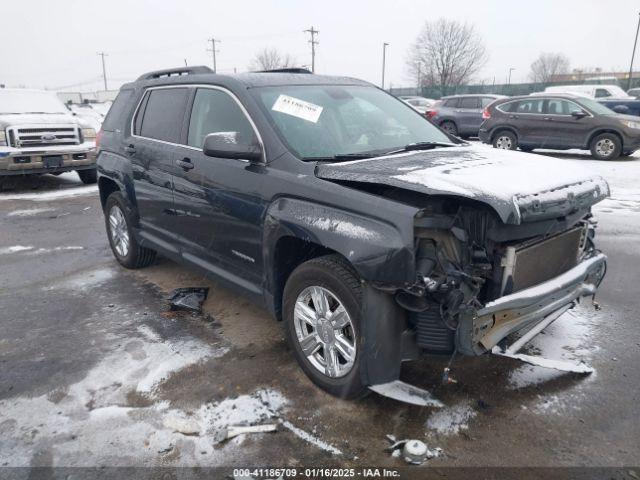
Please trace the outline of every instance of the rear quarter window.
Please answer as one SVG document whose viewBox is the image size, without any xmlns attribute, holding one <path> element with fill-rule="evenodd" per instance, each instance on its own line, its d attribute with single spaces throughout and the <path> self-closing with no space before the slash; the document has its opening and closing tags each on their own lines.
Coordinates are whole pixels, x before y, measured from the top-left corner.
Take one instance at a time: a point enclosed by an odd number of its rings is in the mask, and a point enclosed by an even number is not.
<svg viewBox="0 0 640 480">
<path fill-rule="evenodd" d="M 117 95 L 106 116 L 102 124 L 102 130 L 107 131 L 116 131 L 118 128 L 123 129 L 125 122 L 125 118 L 131 106 L 131 101 L 134 91 L 131 89 L 122 89 Z"/>
</svg>

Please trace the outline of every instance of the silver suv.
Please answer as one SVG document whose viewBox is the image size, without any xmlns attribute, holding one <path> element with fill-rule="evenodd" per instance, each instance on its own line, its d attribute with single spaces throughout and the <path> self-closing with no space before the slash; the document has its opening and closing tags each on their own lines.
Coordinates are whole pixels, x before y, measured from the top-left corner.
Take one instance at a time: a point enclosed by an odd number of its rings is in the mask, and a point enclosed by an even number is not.
<svg viewBox="0 0 640 480">
<path fill-rule="evenodd" d="M 430 120 L 450 134 L 464 138 L 478 135 L 479 129 L 483 119 L 482 115 L 483 109 L 496 100 L 505 97 L 500 95 L 480 94 L 476 95 L 459 95 L 444 97 L 435 105 L 427 115 Z"/>
</svg>

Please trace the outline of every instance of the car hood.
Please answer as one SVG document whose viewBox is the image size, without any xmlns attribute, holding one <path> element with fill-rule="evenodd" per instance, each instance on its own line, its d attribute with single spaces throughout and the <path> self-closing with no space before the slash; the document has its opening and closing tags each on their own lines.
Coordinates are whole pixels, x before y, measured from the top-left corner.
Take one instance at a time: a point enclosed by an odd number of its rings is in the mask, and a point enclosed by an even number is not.
<svg viewBox="0 0 640 480">
<path fill-rule="evenodd" d="M 319 164 L 316 169 L 317 177 L 328 180 L 380 184 L 431 195 L 454 196 L 478 201 L 493 207 L 503 222 L 511 224 L 562 216 L 588 208 L 609 195 L 609 186 L 602 177 L 591 175 L 587 168 L 567 162 L 533 154 L 495 149 L 479 145 L 471 145 L 410 152 L 342 163 Z"/>
<path fill-rule="evenodd" d="M 80 122 L 74 115 L 65 113 L 60 113 L 58 114 L 0 114 L 0 127 L 5 128 L 10 126 L 35 125 L 65 124 L 67 125 L 71 124 L 80 126 Z"/>
</svg>

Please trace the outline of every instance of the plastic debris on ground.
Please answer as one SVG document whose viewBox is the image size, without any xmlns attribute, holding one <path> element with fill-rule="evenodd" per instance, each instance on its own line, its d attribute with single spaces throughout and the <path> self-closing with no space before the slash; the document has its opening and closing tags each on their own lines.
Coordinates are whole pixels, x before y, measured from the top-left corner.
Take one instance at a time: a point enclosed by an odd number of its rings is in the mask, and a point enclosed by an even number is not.
<svg viewBox="0 0 640 480">
<path fill-rule="evenodd" d="M 438 447 L 430 450 L 425 443 L 419 440 L 413 439 L 409 439 L 397 440 L 394 435 L 387 435 L 386 437 L 391 444 L 386 450 L 390 450 L 393 457 L 402 457 L 407 463 L 417 465 L 424 463 L 427 460 L 438 457 L 442 454 L 442 449 Z"/>
<path fill-rule="evenodd" d="M 273 432 L 277 431 L 277 424 L 262 424 L 264 425 L 240 426 L 230 426 L 221 432 L 220 436 L 225 438 L 222 440 L 227 440 L 235 437 L 239 435 L 253 433 L 264 433 Z"/>
<path fill-rule="evenodd" d="M 171 310 L 183 310 L 193 312 L 200 313 L 202 309 L 202 305 L 206 299 L 208 294 L 209 288 L 203 287 L 188 287 L 184 288 L 179 288 L 175 289 L 169 294 L 168 301 L 169 301 Z"/>
</svg>

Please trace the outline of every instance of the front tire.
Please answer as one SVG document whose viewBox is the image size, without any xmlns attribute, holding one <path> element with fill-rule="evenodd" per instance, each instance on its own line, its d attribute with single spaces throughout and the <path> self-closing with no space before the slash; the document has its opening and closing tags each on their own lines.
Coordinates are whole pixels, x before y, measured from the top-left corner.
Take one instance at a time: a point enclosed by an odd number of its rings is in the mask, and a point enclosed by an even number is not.
<svg viewBox="0 0 640 480">
<path fill-rule="evenodd" d="M 134 223 L 132 217 L 132 209 L 130 205 L 123 195 L 118 191 L 111 194 L 106 201 L 104 211 L 107 234 L 112 251 L 117 261 L 126 268 L 133 269 L 143 268 L 151 264 L 155 260 L 156 252 L 148 248 L 140 246 L 131 228 Z"/>
<path fill-rule="evenodd" d="M 77 173 L 79 177 L 83 184 L 95 184 L 97 181 L 97 170 L 95 169 L 89 169 L 87 170 L 77 170 Z"/>
<path fill-rule="evenodd" d="M 359 278 L 350 265 L 339 255 L 329 255 L 307 261 L 296 268 L 290 276 L 285 285 L 283 297 L 283 315 L 287 339 L 301 368 L 310 379 L 322 389 L 335 396 L 348 399 L 361 397 L 368 391 L 361 378 L 361 324 L 362 290 Z"/>
<path fill-rule="evenodd" d="M 517 148 L 518 144 L 516 135 L 510 131 L 504 130 L 496 133 L 493 139 L 492 143 L 494 148 L 509 150 L 514 150 Z"/>
<path fill-rule="evenodd" d="M 620 139 L 617 135 L 610 133 L 603 133 L 593 138 L 590 145 L 590 150 L 593 157 L 599 160 L 613 160 L 619 157 L 622 151 L 622 144 Z"/>
</svg>

